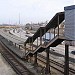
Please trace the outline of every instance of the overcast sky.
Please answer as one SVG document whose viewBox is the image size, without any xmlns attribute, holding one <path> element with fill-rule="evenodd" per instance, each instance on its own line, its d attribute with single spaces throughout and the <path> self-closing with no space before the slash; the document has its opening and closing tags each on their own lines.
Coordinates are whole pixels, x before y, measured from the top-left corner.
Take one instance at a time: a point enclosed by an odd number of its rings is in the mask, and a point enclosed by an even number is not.
<svg viewBox="0 0 75 75">
<path fill-rule="evenodd" d="M 55 13 L 64 11 L 64 7 L 67 6 L 74 5 L 74 0 L 0 0 L 0 23 L 2 24 L 3 23 L 7 23 L 16 24 L 17 23 L 18 25 L 19 21 L 19 13 L 20 15 L 20 20 L 22 24 L 31 23 L 31 22 L 35 23 L 39 22 L 43 22 L 47 20 L 49 21 L 55 14 Z"/>
</svg>

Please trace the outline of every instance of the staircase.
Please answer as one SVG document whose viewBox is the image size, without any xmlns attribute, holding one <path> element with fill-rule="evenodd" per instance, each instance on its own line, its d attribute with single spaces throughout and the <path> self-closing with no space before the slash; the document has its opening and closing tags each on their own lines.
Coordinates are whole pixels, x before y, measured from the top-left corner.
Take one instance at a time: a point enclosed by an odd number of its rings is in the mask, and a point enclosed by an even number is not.
<svg viewBox="0 0 75 75">
<path fill-rule="evenodd" d="M 40 27 L 33 36 L 28 38 L 25 42 L 24 45 L 25 43 L 25 47 L 27 43 L 28 44 L 29 42 L 30 46 L 34 47 L 33 46 L 33 44 L 35 40 L 39 37 L 40 39 L 40 46 L 39 44 L 35 49 L 34 51 L 33 48 L 26 53 L 26 56 L 30 55 L 31 56 L 35 54 L 36 53 L 38 53 L 44 51 L 46 48 L 51 47 L 55 47 L 61 43 L 63 41 L 64 41 L 65 38 L 63 37 L 65 36 L 61 36 L 59 30 L 59 26 L 64 20 L 64 12 L 58 12 L 60 13 L 56 13 L 55 15 L 45 27 Z M 46 41 L 43 40 L 42 39 L 43 35 L 44 35 L 52 29 L 54 29 L 54 33 L 53 31 L 54 37 L 48 41 L 44 40 Z M 57 35 L 56 33 L 56 28 L 58 31 Z M 46 35 L 45 38 L 46 40 Z M 43 41 L 44 43 L 41 42 Z M 38 44 L 38 42 L 36 43 Z"/>
<path fill-rule="evenodd" d="M 56 28 L 64 19 L 64 12 L 58 12 L 60 13 L 56 13 L 55 15 L 45 27 L 40 27 L 33 36 L 29 37 L 25 42 L 25 44 L 31 42 L 29 43 L 36 41 L 34 40 L 38 37 L 40 37 L 40 32 L 42 33 L 41 37 L 42 36 L 50 29 L 55 27 Z"/>
</svg>

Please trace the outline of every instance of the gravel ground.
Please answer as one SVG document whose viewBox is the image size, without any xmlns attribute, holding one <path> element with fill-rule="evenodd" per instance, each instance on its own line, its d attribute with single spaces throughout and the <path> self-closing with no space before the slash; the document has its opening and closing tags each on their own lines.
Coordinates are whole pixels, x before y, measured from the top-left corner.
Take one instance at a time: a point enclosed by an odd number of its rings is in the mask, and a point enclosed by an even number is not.
<svg viewBox="0 0 75 75">
<path fill-rule="evenodd" d="M 2 56 L 0 52 L 0 75 L 17 75 L 7 62 L 5 60 Z"/>
</svg>

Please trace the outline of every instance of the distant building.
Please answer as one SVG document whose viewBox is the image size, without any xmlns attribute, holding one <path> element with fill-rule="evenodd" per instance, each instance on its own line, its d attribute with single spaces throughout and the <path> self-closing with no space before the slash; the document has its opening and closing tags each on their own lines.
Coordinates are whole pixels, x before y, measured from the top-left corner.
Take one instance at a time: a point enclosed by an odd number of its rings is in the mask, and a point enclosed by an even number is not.
<svg viewBox="0 0 75 75">
<path fill-rule="evenodd" d="M 28 23 L 26 24 L 25 27 L 27 29 L 34 30 L 35 31 L 42 26 L 43 26 L 43 27 L 47 25 L 47 20 L 46 22 L 38 23 L 30 23 L 32 24 Z"/>
</svg>

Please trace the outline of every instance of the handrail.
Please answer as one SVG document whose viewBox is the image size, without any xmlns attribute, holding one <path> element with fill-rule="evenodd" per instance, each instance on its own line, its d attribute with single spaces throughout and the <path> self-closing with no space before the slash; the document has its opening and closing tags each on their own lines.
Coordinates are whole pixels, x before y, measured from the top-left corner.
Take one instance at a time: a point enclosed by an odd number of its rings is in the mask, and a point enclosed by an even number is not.
<svg viewBox="0 0 75 75">
<path fill-rule="evenodd" d="M 42 32 L 42 37 L 45 33 L 44 32 L 44 28 L 46 29 L 46 32 L 50 29 L 55 27 L 55 29 L 58 25 L 59 24 L 64 20 L 64 12 L 58 12 L 60 13 L 56 13 L 55 15 L 45 27 L 44 27 L 40 27 L 32 37 L 29 37 L 28 38 L 25 42 L 26 43 L 28 43 L 29 38 L 30 39 L 31 41 L 29 42 L 32 42 L 32 38 L 34 39 L 33 42 L 34 42 L 36 38 L 40 36 L 39 32 L 40 34 L 40 28 L 43 33 Z M 59 17 L 59 18 L 58 19 L 58 17 Z"/>
<path fill-rule="evenodd" d="M 38 45 L 38 48 L 35 49 L 34 51 L 40 48 L 39 47 L 42 47 L 44 48 L 47 47 L 48 44 L 48 42 L 52 41 L 53 39 L 55 39 L 56 37 L 60 35 L 59 25 L 63 22 L 64 19 L 64 12 L 60 12 L 55 14 L 56 14 L 45 27 L 41 27 L 37 30 L 37 32 L 31 37 L 28 38 L 27 41 L 25 42 L 25 44 L 30 43 L 31 46 L 32 46 L 31 51 L 33 51 L 33 42 L 35 42 L 35 40 L 37 38 L 37 45 Z M 51 29 L 52 29 L 54 36 L 53 38 L 49 38 L 49 41 L 47 42 L 46 40 L 46 33 L 49 32 L 49 35 L 50 35 L 49 37 L 51 37 Z M 38 37 L 40 38 L 40 44 L 38 44 L 38 42 L 39 40 L 38 40 Z M 45 40 L 42 39 L 43 35 L 45 35 Z M 53 29 L 55 30 L 53 31 Z M 42 43 L 42 41 L 44 42 Z M 56 33 L 58 33 L 56 34 Z M 57 31 L 56 31 L 57 30 Z M 30 52 L 30 51 L 29 52 Z M 33 53 L 33 52 L 32 53 Z"/>
</svg>

